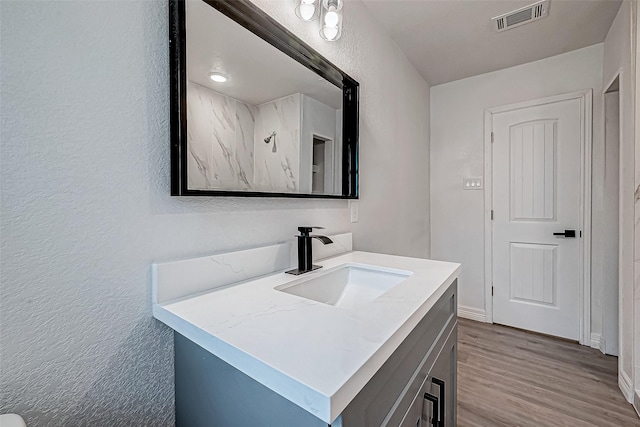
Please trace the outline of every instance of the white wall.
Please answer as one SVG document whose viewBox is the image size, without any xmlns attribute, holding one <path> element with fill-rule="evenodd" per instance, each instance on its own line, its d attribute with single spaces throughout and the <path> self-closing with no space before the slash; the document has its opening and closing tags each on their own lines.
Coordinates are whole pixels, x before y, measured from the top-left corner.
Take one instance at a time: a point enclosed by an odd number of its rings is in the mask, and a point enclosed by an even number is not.
<svg viewBox="0 0 640 427">
<path fill-rule="evenodd" d="M 339 185 L 339 191 L 334 191 L 334 182 L 335 170 L 331 167 L 336 153 L 341 153 L 342 147 L 336 140 L 336 131 L 342 131 L 337 129 L 336 118 L 339 111 L 307 95 L 302 95 L 302 125 L 300 139 L 300 180 L 302 192 L 312 193 L 312 180 L 316 179 L 312 171 L 314 150 L 313 145 L 314 136 L 318 136 L 331 142 L 326 142 L 325 159 L 327 163 L 331 163 L 328 171 L 326 164 L 324 170 L 324 177 L 323 182 L 325 194 L 341 194 L 342 189 Z M 342 166 L 336 163 L 336 170 Z"/>
<path fill-rule="evenodd" d="M 608 214 L 602 221 L 602 235 L 607 239 L 598 239 L 602 244 L 600 255 L 605 256 L 605 261 L 602 265 L 601 276 L 603 285 L 602 299 L 601 303 L 603 315 L 602 320 L 602 336 L 605 338 L 600 340 L 600 348 L 607 354 L 615 355 L 619 354 L 619 263 L 619 245 L 620 223 L 619 219 L 620 191 L 620 137 L 619 92 L 604 93 L 604 131 L 605 135 L 604 168 L 604 182 L 602 193 L 600 211 L 606 206 Z"/>
<path fill-rule="evenodd" d="M 0 156 L 1 199 L 0 322 L 0 412 L 14 411 L 24 414 L 30 427 L 66 425 L 173 425 L 172 333 L 151 317 L 150 266 L 152 262 L 192 257 L 290 239 L 299 224 L 324 225 L 330 234 L 351 229 L 346 201 L 279 199 L 207 198 L 173 198 L 169 196 L 169 156 L 168 13 L 166 1 L 88 2 L 45 2 L 1 1 L 0 8 L 2 50 Z M 360 222 L 354 226 L 356 249 L 428 256 L 428 119 L 428 86 L 358 1 L 346 3 L 343 38 L 334 44 L 322 42 L 313 25 L 296 20 L 291 3 L 259 0 L 258 4 L 361 82 L 361 180 Z"/>
<path fill-rule="evenodd" d="M 632 50 L 631 39 L 635 10 L 632 14 L 632 1 L 624 1 L 604 41 L 603 86 L 608 86 L 620 72 L 620 112 L 621 124 L 620 141 L 621 175 L 620 194 L 620 222 L 621 232 L 620 236 L 619 305 L 620 317 L 619 330 L 619 384 L 628 399 L 631 398 L 633 375 L 633 300 L 634 272 L 634 223 L 640 219 L 640 205 L 636 204 L 634 220 L 634 195 L 636 186 L 640 184 L 640 169 L 635 172 L 635 186 L 634 182 L 634 113 L 633 96 L 634 70 L 632 62 Z M 637 271 L 640 271 L 640 231 L 637 226 L 635 233 L 635 263 Z"/>
<path fill-rule="evenodd" d="M 602 103 L 602 72 L 603 46 L 600 44 L 542 60 L 437 86 L 431 88 L 431 250 L 433 258 L 462 262 L 463 267 L 459 282 L 459 306 L 480 320 L 484 315 L 484 191 L 462 190 L 462 178 L 468 176 L 484 176 L 484 109 L 592 88 L 594 96 L 594 118 L 601 117 Z M 594 157 L 599 159 L 602 148 L 602 123 L 594 119 Z M 604 169 L 598 159 L 593 166 L 594 177 Z M 597 322 L 602 322 L 600 313 Z"/>
<path fill-rule="evenodd" d="M 640 271 L 635 264 L 634 303 L 634 330 L 636 331 L 634 335 L 634 358 L 635 362 L 634 375 L 634 386 L 635 390 L 634 397 L 634 406 L 639 415 L 640 413 L 640 318 L 640 281 L 637 273 Z M 635 37 L 635 88 L 635 124 L 634 135 L 635 139 L 636 163 L 636 170 L 640 169 L 640 133 L 640 82 L 638 78 L 638 72 L 640 69 L 640 31 L 638 31 L 638 24 L 640 21 L 640 8 L 636 5 L 636 17 L 634 25 Z M 638 232 L 636 229 L 636 237 Z"/>
</svg>

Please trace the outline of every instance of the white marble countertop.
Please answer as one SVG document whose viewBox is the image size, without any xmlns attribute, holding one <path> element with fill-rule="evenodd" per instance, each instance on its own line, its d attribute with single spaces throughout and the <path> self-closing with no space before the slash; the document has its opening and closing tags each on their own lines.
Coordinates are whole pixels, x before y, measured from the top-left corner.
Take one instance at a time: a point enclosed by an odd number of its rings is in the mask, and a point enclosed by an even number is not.
<svg viewBox="0 0 640 427">
<path fill-rule="evenodd" d="M 242 283 L 174 301 L 154 305 L 153 312 L 155 317 L 231 365 L 328 423 L 332 423 L 397 348 L 455 279 L 460 271 L 460 264 L 363 252 L 352 252 L 315 263 L 325 267 L 300 277 L 279 272 Z M 275 290 L 276 286 L 321 274 L 328 269 L 347 263 L 359 263 L 411 271 L 413 275 L 371 302 L 347 309 L 324 304 Z"/>
</svg>

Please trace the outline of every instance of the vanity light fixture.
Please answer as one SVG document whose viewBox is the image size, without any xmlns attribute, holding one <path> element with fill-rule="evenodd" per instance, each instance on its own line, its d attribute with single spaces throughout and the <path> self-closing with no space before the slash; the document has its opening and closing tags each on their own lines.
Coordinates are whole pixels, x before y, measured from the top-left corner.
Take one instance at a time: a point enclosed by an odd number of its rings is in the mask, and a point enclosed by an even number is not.
<svg viewBox="0 0 640 427">
<path fill-rule="evenodd" d="M 211 72 L 209 75 L 210 79 L 215 82 L 219 83 L 223 83 L 227 81 L 229 77 L 224 74 L 219 72 Z"/>
<path fill-rule="evenodd" d="M 331 41 L 337 40 L 341 37 L 342 27 L 342 14 L 343 0 L 321 0 L 322 4 L 321 17 L 321 24 L 320 35 L 324 40 Z"/>
<path fill-rule="evenodd" d="M 319 3 L 323 0 L 297 0 L 298 4 L 295 10 L 297 17 L 305 21 L 311 21 L 317 19 L 319 15 L 320 6 Z"/>
</svg>

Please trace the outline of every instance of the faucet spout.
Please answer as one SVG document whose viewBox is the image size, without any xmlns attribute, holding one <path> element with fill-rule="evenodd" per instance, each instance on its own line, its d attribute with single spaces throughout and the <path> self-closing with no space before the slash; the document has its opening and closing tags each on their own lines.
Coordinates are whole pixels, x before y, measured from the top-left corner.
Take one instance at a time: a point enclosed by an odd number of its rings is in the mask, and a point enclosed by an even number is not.
<svg viewBox="0 0 640 427">
<path fill-rule="evenodd" d="M 319 240 L 325 245 L 333 243 L 333 241 L 329 238 L 325 236 L 319 235 L 310 235 L 311 238 L 315 238 Z"/>
<path fill-rule="evenodd" d="M 298 268 L 287 271 L 285 272 L 289 274 L 298 275 L 321 268 L 321 266 L 313 265 L 312 246 L 312 239 L 315 238 L 321 241 L 324 245 L 334 243 L 331 239 L 325 236 L 319 235 L 310 235 L 311 231 L 315 228 L 323 228 L 321 227 L 304 227 L 297 227 L 301 234 L 296 236 L 298 240 Z"/>
</svg>

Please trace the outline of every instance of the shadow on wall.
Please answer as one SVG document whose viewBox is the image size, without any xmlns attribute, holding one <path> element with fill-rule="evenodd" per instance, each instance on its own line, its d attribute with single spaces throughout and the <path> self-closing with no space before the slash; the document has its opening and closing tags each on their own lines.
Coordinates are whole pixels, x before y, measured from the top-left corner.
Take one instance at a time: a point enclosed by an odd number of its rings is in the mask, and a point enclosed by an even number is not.
<svg viewBox="0 0 640 427">
<path fill-rule="evenodd" d="M 112 355 L 80 402 L 76 403 L 60 420 L 52 419 L 46 426 L 107 426 L 111 427 L 124 426 L 172 426 L 176 423 L 174 419 L 173 366 L 173 331 L 154 319 L 145 317 L 132 329 L 126 339 L 113 351 Z M 26 412 L 25 419 L 28 425 L 32 427 L 29 423 L 30 414 Z"/>
</svg>

